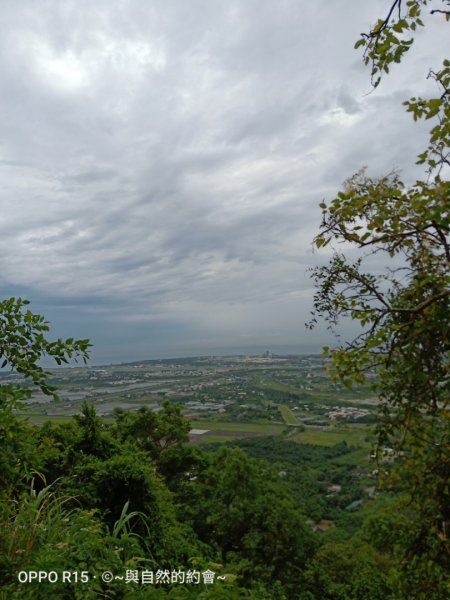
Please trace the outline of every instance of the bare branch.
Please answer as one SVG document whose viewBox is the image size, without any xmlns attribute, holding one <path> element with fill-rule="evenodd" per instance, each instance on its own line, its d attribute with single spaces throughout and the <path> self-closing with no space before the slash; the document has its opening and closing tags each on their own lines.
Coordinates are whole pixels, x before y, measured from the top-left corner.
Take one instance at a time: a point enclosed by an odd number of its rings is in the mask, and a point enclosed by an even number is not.
<svg viewBox="0 0 450 600">
<path fill-rule="evenodd" d="M 431 10 L 430 13 L 430 14 L 434 15 L 432 14 L 438 13 L 450 16 L 450 11 L 441 10 L 437 9 L 433 9 L 435 10 Z"/>
<path fill-rule="evenodd" d="M 447 261 L 449 264 L 449 268 L 450 266 L 450 246 L 444 233 L 442 230 L 435 221 L 432 221 L 432 224 L 436 231 L 439 238 L 443 245 Z"/>
</svg>

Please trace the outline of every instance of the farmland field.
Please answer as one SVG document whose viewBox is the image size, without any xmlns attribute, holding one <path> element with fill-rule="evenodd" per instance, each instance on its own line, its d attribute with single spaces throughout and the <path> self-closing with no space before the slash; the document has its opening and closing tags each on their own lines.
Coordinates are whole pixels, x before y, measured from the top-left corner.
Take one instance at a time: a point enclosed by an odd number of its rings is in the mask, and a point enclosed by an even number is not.
<svg viewBox="0 0 450 600">
<path fill-rule="evenodd" d="M 296 416 L 287 405 L 280 405 L 279 408 L 281 414 L 284 420 L 287 425 L 298 426 L 302 425 Z"/>
<path fill-rule="evenodd" d="M 61 389 L 62 400 L 56 404 L 42 395 L 32 396 L 22 415 L 38 426 L 47 421 L 62 423 L 69 422 L 73 416 L 80 413 L 84 401 L 92 403 L 97 413 L 107 423 L 113 423 L 115 408 L 135 412 L 141 405 L 155 411 L 161 410 L 164 402 L 178 403 L 193 429 L 209 430 L 205 434 L 192 437 L 195 442 L 218 441 L 257 436 L 280 436 L 294 442 L 331 446 L 343 441 L 365 450 L 371 446 L 370 429 L 358 422 L 345 420 L 352 406 L 356 412 L 365 404 L 367 413 L 374 414 L 377 407 L 371 408 L 367 394 L 362 388 L 351 393 L 332 383 L 324 368 L 322 359 L 316 356 L 262 357 L 237 356 L 233 357 L 203 357 L 187 359 L 171 359 L 121 365 L 107 365 L 103 367 L 78 367 L 74 369 L 55 369 L 52 373 L 52 383 Z M 10 375 L 4 374 L 5 383 Z"/>
</svg>

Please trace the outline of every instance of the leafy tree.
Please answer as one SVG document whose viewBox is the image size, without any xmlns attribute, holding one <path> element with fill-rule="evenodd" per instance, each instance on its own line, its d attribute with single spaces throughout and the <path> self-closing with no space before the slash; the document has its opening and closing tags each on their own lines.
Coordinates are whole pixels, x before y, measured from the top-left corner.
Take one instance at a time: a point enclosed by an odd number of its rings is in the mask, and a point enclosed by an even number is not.
<svg viewBox="0 0 450 600">
<path fill-rule="evenodd" d="M 81 408 L 81 415 L 74 415 L 75 421 L 80 431 L 80 437 L 73 446 L 72 451 L 75 460 L 81 454 L 95 456 L 99 458 L 109 458 L 117 447 L 114 443 L 111 437 L 107 435 L 103 421 L 97 414 L 95 409 L 92 403 L 84 401 Z"/>
<path fill-rule="evenodd" d="M 402 544 L 404 539 L 408 534 L 409 519 L 403 513 L 401 505 L 394 507 L 398 510 L 383 511 L 369 516 L 364 523 L 360 533 L 363 539 L 364 539 L 379 551 L 393 554 L 398 546 Z"/>
<path fill-rule="evenodd" d="M 39 469 L 42 463 L 41 458 L 32 447 L 35 442 L 32 432 L 17 418 L 17 409 L 23 406 L 23 402 L 32 395 L 32 384 L 46 394 L 58 398 L 55 387 L 49 384 L 49 373 L 38 363 L 45 356 L 55 360 L 57 364 L 67 363 L 71 358 L 86 361 L 88 357 L 89 341 L 70 338 L 66 340 L 49 341 L 46 336 L 50 326 L 43 316 L 33 313 L 28 309 L 29 301 L 18 298 L 10 298 L 0 302 L 0 360 L 2 369 L 10 369 L 24 376 L 26 380 L 25 384 L 20 386 L 0 384 L 0 498 L 4 490 L 8 498 L 12 489 L 18 486 L 22 480 L 29 479 L 35 469 Z"/>
<path fill-rule="evenodd" d="M 394 0 L 391 5 L 386 17 L 380 18 L 372 29 L 367 33 L 363 33 L 354 48 L 364 47 L 364 63 L 371 66 L 371 73 L 372 83 L 374 87 L 378 86 L 384 73 L 388 73 L 393 63 L 400 63 L 403 56 L 413 46 L 415 29 L 426 25 L 422 19 L 425 6 L 432 4 L 431 0 L 408 0 L 405 4 L 400 0 Z M 430 69 L 428 77 L 436 82 L 441 92 L 439 96 L 426 99 L 414 97 L 404 102 L 408 111 L 412 113 L 415 121 L 420 118 L 429 119 L 434 119 L 435 124 L 430 133 L 429 145 L 425 151 L 418 156 L 418 164 L 427 164 L 430 175 L 434 170 L 439 174 L 445 165 L 450 166 L 450 131 L 449 127 L 450 113 L 450 100 L 448 91 L 450 86 L 450 61 L 445 59 L 441 68 L 437 70 Z M 430 15 L 443 15 L 448 23 L 450 19 L 450 10 L 443 9 L 431 9 Z M 450 6 L 449 0 L 442 0 L 442 4 Z"/>
<path fill-rule="evenodd" d="M 56 388 L 48 383 L 49 373 L 38 363 L 43 357 L 50 357 L 59 365 L 66 363 L 72 358 L 87 361 L 90 344 L 88 339 L 76 340 L 69 338 L 65 340 L 59 339 L 52 342 L 46 339 L 45 335 L 49 330 L 49 324 L 42 315 L 33 313 L 26 307 L 31 303 L 27 300 L 13 297 L 0 302 L 0 360 L 2 360 L 1 368 L 10 367 L 27 378 L 44 393 L 52 396 L 57 400 Z M 28 397 L 32 393 L 29 389 L 14 392 L 10 386 L 2 387 L 1 394 L 15 394 L 15 398 L 22 399 Z"/>
<path fill-rule="evenodd" d="M 286 487 L 269 465 L 248 457 L 241 449 L 223 447 L 217 452 L 209 454 L 209 464 L 198 471 L 195 480 L 190 482 L 191 498 L 186 511 L 188 519 L 201 540 L 218 550 L 220 559 L 239 575 L 239 582 L 246 586 L 261 582 L 270 587 L 278 580 L 289 598 L 296 598 L 307 559 L 313 554 L 315 547 L 314 535 L 294 506 L 291 496 Z"/>
<path fill-rule="evenodd" d="M 74 446 L 79 442 L 80 436 L 79 427 L 76 426 L 74 422 L 64 423 L 46 422 L 36 431 L 36 445 L 38 453 L 42 460 L 42 467 L 40 472 L 44 475 L 46 483 L 49 484 L 61 477 L 68 474 L 76 457 L 73 450 Z"/>
<path fill-rule="evenodd" d="M 88 583 L 22 584 L 16 579 L 19 570 L 69 571 L 98 573 L 108 568 L 118 574 L 145 566 L 191 568 L 192 555 L 206 569 L 213 549 L 200 543 L 189 525 L 181 522 L 171 494 L 155 471 L 156 464 L 170 481 L 189 482 L 188 468 L 209 463 L 199 452 L 187 452 L 186 445 L 190 424 L 182 417 L 179 407 L 167 403 L 158 415 L 144 409 L 133 415 L 118 412 L 116 427 L 107 428 L 97 415 L 93 406 L 85 403 L 73 423 L 62 425 L 47 424 L 39 429 L 31 426 L 21 418 L 18 411 L 36 388 L 58 400 L 57 389 L 48 382 L 50 374 L 39 363 L 46 356 L 61 365 L 71 359 L 87 361 L 89 340 L 47 340 L 49 325 L 42 316 L 28 310 L 28 300 L 11 298 L 0 303 L 0 352 L 1 368 L 10 368 L 25 378 L 25 384 L 0 386 L 0 598 L 129 598 L 208 598 L 219 600 L 245 598 L 266 600 L 285 597 L 281 587 L 268 591 L 264 583 L 256 582 L 254 591 L 243 588 L 232 578 L 213 586 L 133 587 L 120 580 L 104 584 L 99 576 Z"/>
<path fill-rule="evenodd" d="M 383 600 L 391 597 L 384 565 L 370 545 L 355 542 L 346 544 L 325 542 L 312 559 L 305 574 L 305 579 L 300 600 L 306 600 L 313 597 L 319 600 Z"/>
<path fill-rule="evenodd" d="M 8 498 L 11 493 L 24 480 L 29 480 L 35 471 L 40 469 L 42 465 L 41 457 L 36 453 L 34 432 L 18 418 L 13 409 L 17 396 L 14 391 L 0 390 L 0 502 L 4 497 Z"/>
<path fill-rule="evenodd" d="M 123 441 L 130 440 L 134 441 L 138 447 L 149 453 L 152 458 L 156 459 L 164 452 L 172 448 L 176 448 L 186 443 L 189 439 L 190 424 L 181 413 L 181 407 L 168 401 L 164 401 L 162 409 L 158 414 L 144 406 L 140 407 L 138 411 L 134 413 L 120 409 L 114 409 L 118 436 Z"/>
<path fill-rule="evenodd" d="M 333 375 L 348 385 L 368 381 L 381 400 L 379 427 L 379 446 L 388 445 L 398 452 L 399 458 L 390 483 L 396 476 L 408 491 L 417 514 L 415 537 L 404 550 L 404 565 L 416 556 L 413 584 L 401 587 L 411 576 L 411 567 L 401 569 L 405 577 L 399 585 L 399 597 L 440 598 L 446 595 L 449 583 L 444 574 L 450 572 L 448 532 L 450 525 L 450 444 L 449 393 L 450 371 L 450 182 L 445 178 L 450 161 L 450 60 L 445 60 L 441 69 L 428 73 L 441 89 L 439 97 L 410 99 L 404 103 L 415 119 L 434 119 L 428 146 L 418 157 L 418 162 L 427 166 L 428 180 L 405 184 L 396 172 L 377 179 L 370 177 L 362 170 L 348 180 L 343 189 L 331 203 L 322 203 L 323 220 L 314 244 L 319 248 L 338 242 L 354 248 L 352 259 L 335 250 L 329 264 L 312 270 L 317 290 L 314 301 L 313 327 L 317 317 L 325 318 L 332 329 L 345 317 L 360 323 L 360 333 L 353 341 L 334 349 L 324 348 Z M 364 46 L 364 61 L 371 66 L 372 81 L 375 88 L 393 63 L 398 62 L 413 43 L 411 32 L 425 23 L 420 19 L 429 0 L 408 1 L 404 10 L 400 0 L 393 1 L 386 18 L 380 19 L 369 33 L 363 34 L 355 47 Z M 435 9 L 434 16 L 449 19 L 450 11 Z M 376 257 L 377 275 L 370 271 Z"/>
</svg>

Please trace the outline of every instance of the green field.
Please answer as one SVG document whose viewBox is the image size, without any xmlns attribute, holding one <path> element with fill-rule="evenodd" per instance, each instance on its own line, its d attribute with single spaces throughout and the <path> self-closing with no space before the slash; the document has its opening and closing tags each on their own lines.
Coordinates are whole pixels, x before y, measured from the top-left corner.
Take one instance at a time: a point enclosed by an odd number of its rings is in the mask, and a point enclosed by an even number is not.
<svg viewBox="0 0 450 600">
<path fill-rule="evenodd" d="M 296 416 L 288 406 L 284 405 L 280 405 L 278 408 L 284 420 L 287 425 L 296 426 L 300 426 L 301 424 L 297 417 Z"/>
<path fill-rule="evenodd" d="M 280 434 L 284 430 L 284 426 L 267 423 L 268 424 L 242 423 L 208 421 L 191 421 L 191 427 L 197 429 L 206 429 L 218 431 L 227 431 L 246 432 L 268 434 Z"/>
<path fill-rule="evenodd" d="M 245 437 L 245 434 L 278 435 L 287 434 L 286 425 L 291 429 L 286 436 L 290 441 L 327 446 L 331 446 L 344 441 L 351 445 L 361 448 L 361 460 L 367 453 L 367 449 L 371 448 L 374 439 L 371 433 L 370 427 L 359 425 L 337 428 L 330 428 L 309 427 L 302 431 L 295 430 L 295 426 L 301 425 L 297 418 L 287 406 L 281 405 L 279 409 L 287 425 L 267 423 L 244 423 L 209 421 L 191 421 L 191 427 L 195 429 L 202 429 L 211 430 L 211 434 L 206 433 L 201 436 L 201 440 L 207 442 L 225 442 L 237 438 Z M 32 411 L 23 414 L 24 418 L 37 425 L 41 425 L 47 421 L 61 423 L 71 422 L 71 416 L 55 415 L 44 415 Z M 112 422 L 112 417 L 105 417 L 105 422 Z M 347 457 L 342 457 L 344 463 Z"/>
<path fill-rule="evenodd" d="M 370 428 L 359 425 L 352 427 L 326 429 L 318 428 L 308 428 L 303 431 L 296 431 L 293 427 L 288 434 L 287 439 L 300 443 L 307 443 L 326 446 L 331 446 L 344 441 L 351 445 L 357 446 L 361 448 L 361 456 L 365 456 L 368 450 L 372 445 L 372 437 L 370 432 Z M 206 421 L 193 421 L 191 424 L 192 428 L 207 429 L 214 431 L 211 435 L 204 433 L 201 437 L 208 441 L 226 441 L 234 437 L 231 432 L 236 432 L 236 437 L 242 437 L 247 432 L 251 434 L 258 433 L 265 435 L 281 435 L 286 432 L 286 426 L 268 424 L 238 423 Z M 216 432 L 227 432 L 222 435 Z"/>
<path fill-rule="evenodd" d="M 308 443 L 320 445 L 333 445 L 344 441 L 351 445 L 360 446 L 367 448 L 371 447 L 370 436 L 370 431 L 359 427 L 358 428 L 338 429 L 330 429 L 308 428 L 289 437 L 290 440 L 302 443 Z"/>
<path fill-rule="evenodd" d="M 19 416 L 28 421 L 32 424 L 41 426 L 46 422 L 58 423 L 62 424 L 71 422 L 74 416 L 66 415 L 46 415 L 41 413 L 27 412 L 29 413 L 24 413 Z M 114 419 L 111 417 L 101 417 L 107 423 L 112 423 Z"/>
<path fill-rule="evenodd" d="M 237 439 L 241 436 L 229 435 L 213 435 L 205 434 L 201 436 L 199 436 L 199 439 L 200 443 L 222 443 L 231 441 Z"/>
<path fill-rule="evenodd" d="M 288 394 L 290 393 L 295 395 L 299 393 L 299 390 L 295 387 L 286 384 L 267 377 L 260 377 L 258 378 L 253 378 L 250 385 L 255 388 L 261 390 L 266 390 L 286 393 Z"/>
</svg>

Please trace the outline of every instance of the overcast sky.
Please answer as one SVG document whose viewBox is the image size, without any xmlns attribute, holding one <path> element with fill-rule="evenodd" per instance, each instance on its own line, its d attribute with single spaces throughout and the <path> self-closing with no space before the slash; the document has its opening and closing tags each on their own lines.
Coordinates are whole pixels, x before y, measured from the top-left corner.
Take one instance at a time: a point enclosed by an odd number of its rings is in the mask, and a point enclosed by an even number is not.
<svg viewBox="0 0 450 600">
<path fill-rule="evenodd" d="M 311 241 L 320 226 L 320 201 L 332 198 L 344 180 L 365 164 L 375 176 L 399 167 L 406 180 L 422 175 L 414 166 L 415 156 L 425 147 L 427 127 L 413 123 L 400 104 L 408 96 L 436 92 L 426 75 L 448 45 L 446 23 L 434 16 L 404 62 L 370 95 L 370 76 L 354 46 L 359 34 L 386 12 L 391 0 L 9 0 L 1 0 L 0 37 L 0 296 L 23 295 L 52 322 L 54 336 L 91 337 L 94 363 L 254 348 L 317 347 L 328 339 L 324 329 L 309 333 L 304 326 L 312 306 L 313 288 L 306 269 L 327 259 L 326 252 L 312 252 Z"/>
</svg>

